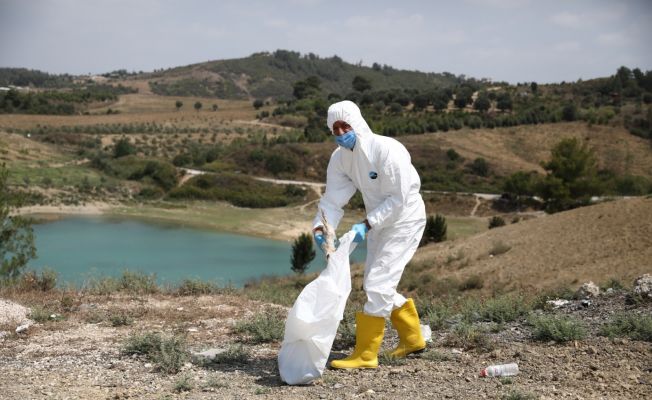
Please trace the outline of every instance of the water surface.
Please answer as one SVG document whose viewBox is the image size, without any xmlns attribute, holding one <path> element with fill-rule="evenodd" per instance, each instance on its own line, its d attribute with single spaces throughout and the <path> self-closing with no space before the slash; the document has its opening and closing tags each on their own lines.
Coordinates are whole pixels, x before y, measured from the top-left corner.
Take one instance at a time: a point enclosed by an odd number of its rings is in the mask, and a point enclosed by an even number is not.
<svg viewBox="0 0 652 400">
<path fill-rule="evenodd" d="M 29 263 L 36 270 L 48 267 L 58 272 L 59 280 L 80 285 L 91 277 L 118 276 L 125 270 L 156 274 L 158 282 L 174 284 L 184 279 L 201 279 L 223 285 L 241 286 L 250 279 L 265 276 L 292 275 L 290 262 L 291 252 L 291 243 L 164 224 L 147 223 L 136 220 L 101 217 L 73 217 L 34 226 L 38 258 Z M 321 271 L 326 265 L 319 252 L 308 271 Z M 364 261 L 365 249 L 361 247 L 352 254 L 352 262 Z"/>
</svg>

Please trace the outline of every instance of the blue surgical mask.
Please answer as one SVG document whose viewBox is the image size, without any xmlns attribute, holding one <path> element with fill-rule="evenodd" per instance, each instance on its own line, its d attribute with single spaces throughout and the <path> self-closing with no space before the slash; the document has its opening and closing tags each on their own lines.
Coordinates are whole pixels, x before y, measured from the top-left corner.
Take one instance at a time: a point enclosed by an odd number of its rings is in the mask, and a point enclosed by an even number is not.
<svg viewBox="0 0 652 400">
<path fill-rule="evenodd" d="M 336 140 L 337 144 L 341 146 L 350 150 L 354 148 L 356 141 L 356 136 L 354 131 L 352 130 L 351 130 L 339 136 L 336 136 Z"/>
</svg>

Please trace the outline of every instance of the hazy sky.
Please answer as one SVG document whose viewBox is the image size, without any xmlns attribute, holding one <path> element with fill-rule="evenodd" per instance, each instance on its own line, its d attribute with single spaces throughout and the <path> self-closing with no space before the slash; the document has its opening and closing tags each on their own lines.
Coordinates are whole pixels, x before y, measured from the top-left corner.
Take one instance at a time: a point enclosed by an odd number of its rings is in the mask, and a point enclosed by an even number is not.
<svg viewBox="0 0 652 400">
<path fill-rule="evenodd" d="M 212 60 L 245 57 L 255 52 L 282 49 L 314 53 L 322 57 L 337 55 L 350 62 L 370 65 L 375 62 L 403 69 L 451 73 L 511 82 L 534 81 L 540 82 L 571 81 L 613 74 L 620 65 L 652 70 L 652 0 L 631 1 L 569 0 L 521 0 L 399 1 L 279 0 L 271 1 L 221 0 L 0 0 L 0 66 L 37 69 L 54 73 L 100 73 L 120 69 L 148 71 Z"/>
</svg>

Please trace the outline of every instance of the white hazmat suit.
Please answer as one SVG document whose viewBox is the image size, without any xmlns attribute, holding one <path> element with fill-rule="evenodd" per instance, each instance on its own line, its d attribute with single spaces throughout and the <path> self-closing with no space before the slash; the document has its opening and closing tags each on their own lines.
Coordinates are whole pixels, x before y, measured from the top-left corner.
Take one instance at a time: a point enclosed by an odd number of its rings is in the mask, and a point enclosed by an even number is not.
<svg viewBox="0 0 652 400">
<path fill-rule="evenodd" d="M 356 142 L 352 150 L 340 146 L 332 153 L 327 170 L 326 190 L 319 203 L 319 209 L 324 211 L 327 220 L 336 229 L 343 215 L 343 209 L 357 189 L 361 192 L 366 210 L 368 223 L 371 227 L 367 236 L 367 255 L 364 274 L 364 289 L 368 297 L 363 312 L 367 315 L 386 318 L 396 309 L 406 304 L 406 298 L 399 294 L 396 289 L 404 269 L 416 251 L 424 230 L 426 221 L 425 207 L 420 192 L 420 179 L 406 148 L 395 139 L 374 134 L 369 127 L 356 104 L 350 101 L 343 101 L 331 105 L 328 110 L 327 124 L 332 133 L 334 123 L 339 120 L 346 122 L 354 129 Z M 321 226 L 321 216 L 319 210 L 313 222 L 313 228 Z"/>
</svg>

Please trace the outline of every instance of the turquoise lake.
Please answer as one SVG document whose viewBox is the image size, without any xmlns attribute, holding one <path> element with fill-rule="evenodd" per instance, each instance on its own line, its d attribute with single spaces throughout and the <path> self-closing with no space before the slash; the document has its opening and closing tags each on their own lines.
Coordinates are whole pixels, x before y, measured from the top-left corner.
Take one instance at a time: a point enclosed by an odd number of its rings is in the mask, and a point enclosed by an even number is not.
<svg viewBox="0 0 652 400">
<path fill-rule="evenodd" d="M 136 220 L 95 217 L 72 217 L 48 223 L 35 225 L 34 230 L 38 257 L 29 263 L 30 267 L 37 270 L 47 267 L 57 271 L 60 282 L 72 283 L 79 286 L 91 277 L 118 276 L 125 270 L 156 274 L 159 284 L 175 284 L 184 279 L 200 279 L 223 285 L 241 286 L 249 280 L 266 276 L 280 276 L 293 274 L 290 268 L 291 243 L 170 225 L 144 222 Z M 326 264 L 318 249 L 317 255 L 311 264 L 308 272 L 322 271 Z M 351 256 L 352 262 L 362 262 L 367 250 L 361 245 Z"/>
</svg>

